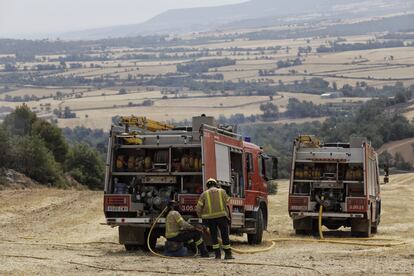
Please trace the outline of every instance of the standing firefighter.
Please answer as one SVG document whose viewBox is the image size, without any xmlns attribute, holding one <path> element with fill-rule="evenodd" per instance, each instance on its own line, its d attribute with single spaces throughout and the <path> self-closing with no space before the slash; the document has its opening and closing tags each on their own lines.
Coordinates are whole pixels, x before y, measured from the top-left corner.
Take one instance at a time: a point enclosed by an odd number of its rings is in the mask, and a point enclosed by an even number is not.
<svg viewBox="0 0 414 276">
<path fill-rule="evenodd" d="M 209 228 L 216 259 L 221 259 L 221 253 L 220 246 L 218 242 L 218 227 L 220 230 L 223 250 L 225 251 L 225 259 L 233 259 L 231 251 L 229 235 L 229 219 L 227 211 L 227 204 L 229 197 L 223 189 L 217 187 L 217 182 L 214 178 L 207 179 L 207 190 L 202 193 L 197 204 L 197 214 Z"/>
<path fill-rule="evenodd" d="M 178 242 L 182 242 L 187 244 L 189 248 L 195 252 L 197 247 L 200 253 L 201 257 L 209 257 L 208 252 L 202 238 L 202 227 L 195 227 L 184 220 L 178 211 L 176 211 L 179 202 L 172 200 L 169 204 L 169 208 L 170 210 L 166 218 L 166 231 L 165 236 L 167 241 Z"/>
</svg>

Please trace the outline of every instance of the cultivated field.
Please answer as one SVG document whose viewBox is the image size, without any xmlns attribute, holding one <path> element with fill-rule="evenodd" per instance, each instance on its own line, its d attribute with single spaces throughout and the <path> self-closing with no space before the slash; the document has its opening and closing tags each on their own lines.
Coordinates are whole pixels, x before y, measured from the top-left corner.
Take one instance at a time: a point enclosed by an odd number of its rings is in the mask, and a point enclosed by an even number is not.
<svg viewBox="0 0 414 276">
<path fill-rule="evenodd" d="M 225 81 L 251 83 L 265 85 L 292 84 L 315 78 L 321 78 L 329 82 L 331 87 L 335 82 L 339 90 L 345 84 L 355 86 L 364 83 L 378 88 L 384 85 L 393 85 L 400 80 L 405 86 L 414 84 L 414 47 L 385 48 L 324 53 L 317 53 L 316 49 L 323 44 L 328 47 L 340 39 L 342 43 L 366 43 L 378 38 L 374 35 L 361 35 L 359 36 L 329 37 L 317 37 L 294 39 L 264 40 L 253 40 L 241 39 L 208 41 L 204 44 L 194 45 L 179 45 L 169 48 L 158 47 L 146 48 L 109 47 L 104 50 L 97 49 L 87 54 L 93 60 L 83 61 L 67 61 L 64 68 L 57 60 L 66 56 L 53 54 L 37 56 L 37 60 L 32 62 L 16 62 L 16 69 L 19 73 L 38 74 L 43 78 L 84 78 L 85 84 L 58 86 L 41 86 L 10 84 L 4 86 L 0 85 L 0 107 L 16 107 L 24 102 L 45 118 L 53 118 L 53 110 L 63 110 L 68 107 L 77 114 L 75 119 L 58 119 L 59 126 L 64 127 L 82 126 L 107 129 L 113 116 L 134 114 L 147 116 L 157 120 L 169 120 L 182 121 L 198 114 L 204 113 L 217 117 L 221 115 L 228 117 L 237 113 L 242 113 L 246 116 L 262 114 L 259 105 L 271 100 L 263 96 L 234 96 L 244 92 L 236 90 L 197 91 L 168 84 L 163 86 L 132 84 L 123 87 L 119 83 L 126 81 L 145 81 L 178 73 L 175 66 L 199 60 L 230 58 L 237 61 L 235 65 L 211 68 L 203 75 L 207 77 L 222 74 Z M 323 100 L 320 96 L 303 93 L 287 93 L 281 92 L 270 101 L 278 106 L 280 112 L 285 111 L 288 99 L 292 97 L 313 102 L 318 104 L 365 101 L 369 98 L 343 98 Z M 295 60 L 299 56 L 303 64 L 284 68 L 278 68 L 277 61 Z M 308 47 L 312 50 L 308 53 L 298 54 L 298 49 Z M 39 65 L 57 67 L 54 69 L 36 70 Z M 153 100 L 153 106 L 141 106 L 144 100 Z M 260 75 L 259 70 L 271 70 L 272 74 Z M 97 79 L 106 80 L 101 83 L 86 83 Z M 119 95 L 119 89 L 125 89 L 127 94 Z M 202 80 L 197 81 L 222 82 L 222 80 Z M 176 76 L 181 77 L 188 76 L 191 72 Z M 10 97 L 21 97 L 11 102 Z M 108 57 L 108 60 L 101 60 L 102 55 Z M 414 117 L 412 113 L 407 113 L 408 118 Z M 151 56 L 152 58 L 137 58 L 141 56 Z"/>
<path fill-rule="evenodd" d="M 162 259 L 140 251 L 131 253 L 125 251 L 123 246 L 117 244 L 117 229 L 101 224 L 104 220 L 102 209 L 102 192 L 35 188 L 23 190 L 10 190 L 0 191 L 0 241 L 0 274 L 5 275 L 27 274 L 50 275 L 62 274 L 66 275 L 93 274 L 111 275 L 118 274 L 134 275 L 138 274 L 149 275 L 167 274 L 192 275 L 239 275 L 243 274 L 272 275 L 412 275 L 414 271 L 414 240 L 413 236 L 414 226 L 410 204 L 414 199 L 414 174 L 392 175 L 390 183 L 382 186 L 382 203 L 383 209 L 379 231 L 373 239 L 392 239 L 384 243 L 402 242 L 405 244 L 392 247 L 296 242 L 292 241 L 278 242 L 274 248 L 268 252 L 246 255 L 235 254 L 236 260 L 217 262 L 211 259 Z M 269 228 L 264 240 L 279 238 L 295 238 L 291 221 L 287 213 L 287 181 L 279 181 L 279 195 L 270 197 L 270 211 Z M 263 248 L 269 246 L 271 242 L 264 242 L 263 246 L 253 247 L 246 245 L 246 238 L 232 237 L 234 247 L 242 249 Z M 349 230 L 331 231 L 324 229 L 326 237 L 339 240 L 350 236 Z M 163 240 L 159 238 L 157 250 L 162 251 Z M 360 240 L 363 244 L 372 242 Z M 308 236 L 306 239 L 316 240 Z"/>
</svg>

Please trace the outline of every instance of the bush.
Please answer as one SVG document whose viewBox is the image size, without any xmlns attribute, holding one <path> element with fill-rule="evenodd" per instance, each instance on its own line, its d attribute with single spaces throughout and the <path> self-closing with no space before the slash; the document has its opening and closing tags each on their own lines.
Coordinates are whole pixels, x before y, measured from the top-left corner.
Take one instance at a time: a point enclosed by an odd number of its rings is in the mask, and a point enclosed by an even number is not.
<svg viewBox="0 0 414 276">
<path fill-rule="evenodd" d="M 10 140 L 6 131 L 3 127 L 3 125 L 0 125 L 0 167 L 7 167 L 10 163 L 11 154 L 10 147 Z"/>
<path fill-rule="evenodd" d="M 41 120 L 37 120 L 32 127 L 32 134 L 37 135 L 42 138 L 45 143 L 46 147 L 53 153 L 55 160 L 60 163 L 64 163 L 68 150 L 68 146 L 65 140 L 61 130 L 57 127 L 45 121 Z"/>
<path fill-rule="evenodd" d="M 103 187 L 104 175 L 103 176 L 104 168 L 104 163 L 100 157 L 98 152 L 85 144 L 76 144 L 71 148 L 67 157 L 66 163 L 66 167 L 72 177 L 79 182 L 84 185 L 86 185 L 90 188 L 95 189 L 99 189 Z"/>
<path fill-rule="evenodd" d="M 42 183 L 46 183 L 57 184 L 61 179 L 61 175 L 62 173 L 61 168 L 54 158 L 53 154 L 48 150 L 43 141 L 39 136 L 26 136 L 17 139 L 14 150 L 14 168 L 18 171 Z"/>
<path fill-rule="evenodd" d="M 15 135 L 23 136 L 24 135 L 30 135 L 33 123 L 37 120 L 36 114 L 31 111 L 29 107 L 25 104 L 21 105 L 23 106 L 16 107 L 15 111 L 6 116 L 4 121 L 4 125 L 10 134 Z"/>
<path fill-rule="evenodd" d="M 277 193 L 278 189 L 278 185 L 277 181 L 269 181 L 268 184 L 268 193 L 272 195 L 278 194 Z"/>
</svg>

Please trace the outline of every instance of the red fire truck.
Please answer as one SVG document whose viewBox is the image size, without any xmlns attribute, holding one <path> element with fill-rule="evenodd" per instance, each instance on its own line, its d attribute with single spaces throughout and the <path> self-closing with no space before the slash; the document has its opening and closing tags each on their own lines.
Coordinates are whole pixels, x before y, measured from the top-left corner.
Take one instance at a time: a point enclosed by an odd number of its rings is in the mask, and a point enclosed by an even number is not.
<svg viewBox="0 0 414 276">
<path fill-rule="evenodd" d="M 319 207 L 323 205 L 322 224 L 331 229 L 337 229 L 342 226 L 350 227 L 353 235 L 367 237 L 376 232 L 381 219 L 381 204 L 379 171 L 377 154 L 365 138 L 351 137 L 350 143 L 329 143 L 321 144 L 319 140 L 312 136 L 300 136 L 294 141 L 292 169 L 289 192 L 289 213 L 293 220 L 293 226 L 297 234 L 318 234 Z"/>
<path fill-rule="evenodd" d="M 145 117 L 122 117 L 119 125 L 111 128 L 108 151 L 104 196 L 104 210 L 107 224 L 113 227 L 119 226 L 119 241 L 128 251 L 146 246 L 149 229 L 156 218 L 171 199 L 177 199 L 180 204 L 180 212 L 188 222 L 194 224 L 203 222 L 195 214 L 195 207 L 200 195 L 206 188 L 205 183 L 208 178 L 215 178 L 231 197 L 228 207 L 231 220 L 231 234 L 247 234 L 248 242 L 252 244 L 261 244 L 263 231 L 267 228 L 268 215 L 267 188 L 268 182 L 277 177 L 277 159 L 265 154 L 261 148 L 234 132 L 231 127 L 219 127 L 213 117 L 201 116 L 193 118 L 191 127 L 175 127 L 158 123 Z M 157 238 L 163 235 L 165 218 L 161 218 L 151 236 L 151 247 L 155 246 Z"/>
</svg>

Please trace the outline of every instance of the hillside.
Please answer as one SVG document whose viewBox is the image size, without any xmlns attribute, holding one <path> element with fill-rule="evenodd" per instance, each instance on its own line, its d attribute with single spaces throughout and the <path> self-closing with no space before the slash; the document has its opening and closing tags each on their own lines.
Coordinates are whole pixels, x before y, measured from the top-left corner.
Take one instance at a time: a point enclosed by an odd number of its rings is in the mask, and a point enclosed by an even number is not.
<svg viewBox="0 0 414 276">
<path fill-rule="evenodd" d="M 102 224 L 104 220 L 102 209 L 102 192 L 48 189 L 35 189 L 20 191 L 12 190 L 0 191 L 0 275 L 7 275 L 57 275 L 95 275 L 132 274 L 156 275 L 160 274 L 197 275 L 211 275 L 212 270 L 218 275 L 361 275 L 369 274 L 394 275 L 400 274 L 409 275 L 414 274 L 413 254 L 414 250 L 412 210 L 409 205 L 414 199 L 414 174 L 391 175 L 391 183 L 382 186 L 382 211 L 381 223 L 374 239 L 391 239 L 391 241 L 375 241 L 386 243 L 400 241 L 406 243 L 395 247 L 388 247 L 292 242 L 279 242 L 273 250 L 256 254 L 241 255 L 237 254 L 235 262 L 262 263 L 267 265 L 232 264 L 226 261 L 217 262 L 199 259 L 162 259 L 141 251 L 133 252 L 125 252 L 124 247 L 117 243 L 117 229 Z M 294 238 L 292 223 L 287 212 L 287 181 L 279 181 L 279 194 L 270 197 L 269 230 L 264 237 L 265 241 L 274 238 Z M 324 229 L 326 237 L 337 238 L 349 237 L 349 230 L 331 231 Z M 252 249 L 246 242 L 245 237 L 231 236 L 233 244 L 237 248 Z M 163 241 L 158 239 L 158 250 L 162 249 Z M 267 242 L 263 247 L 271 244 Z"/>
<path fill-rule="evenodd" d="M 405 161 L 409 162 L 410 164 L 414 164 L 414 138 L 407 138 L 409 139 L 405 139 L 384 144 L 378 151 L 378 155 L 386 151 L 393 156 L 397 153 L 401 154 Z"/>
<path fill-rule="evenodd" d="M 251 0 L 239 4 L 183 9 L 175 9 L 164 12 L 140 24 L 133 24 L 65 33 L 59 36 L 65 39 L 94 39 L 112 37 L 124 37 L 148 34 L 155 34 L 178 33 L 209 31 L 217 29 L 225 29 L 241 27 L 260 27 L 283 23 L 302 22 L 308 22 L 312 20 L 332 19 L 337 20 L 343 18 L 364 17 L 372 15 L 379 16 L 386 14 L 404 12 L 413 10 L 414 5 L 411 1 L 405 0 L 392 1 L 388 0 L 317 0 L 313 1 L 303 0 L 286 1 L 282 0 Z"/>
</svg>

